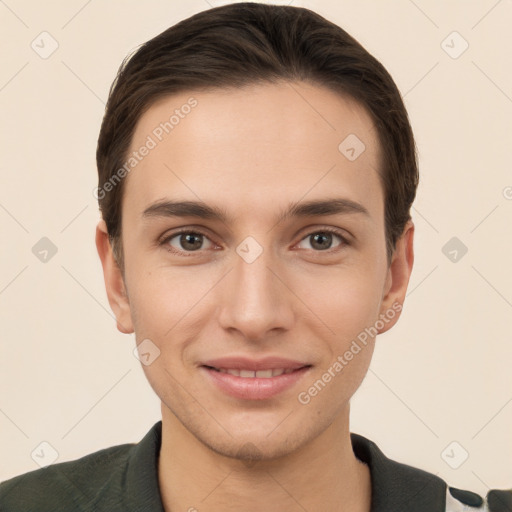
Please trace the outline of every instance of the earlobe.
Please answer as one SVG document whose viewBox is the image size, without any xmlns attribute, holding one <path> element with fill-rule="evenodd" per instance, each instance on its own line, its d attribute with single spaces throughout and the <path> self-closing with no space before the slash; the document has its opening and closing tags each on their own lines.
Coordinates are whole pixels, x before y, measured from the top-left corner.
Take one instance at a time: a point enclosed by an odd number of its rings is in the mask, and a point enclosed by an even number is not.
<svg viewBox="0 0 512 512">
<path fill-rule="evenodd" d="M 383 293 L 383 297 L 381 305 L 380 316 L 386 316 L 388 319 L 383 328 L 379 330 L 379 335 L 390 329 L 397 321 L 400 315 L 405 298 L 409 281 L 413 266 L 414 260 L 414 250 L 413 246 L 414 232 L 414 225 L 411 219 L 406 224 L 400 238 L 397 242 L 387 274 Z"/>
<path fill-rule="evenodd" d="M 97 223 L 95 239 L 98 253 L 103 269 L 104 279 L 108 300 L 111 308 L 115 315 L 117 323 L 117 327 L 119 331 L 126 334 L 130 334 L 134 332 L 131 315 L 129 301 L 123 277 L 120 269 L 114 257 L 105 221 L 102 219 Z"/>
</svg>

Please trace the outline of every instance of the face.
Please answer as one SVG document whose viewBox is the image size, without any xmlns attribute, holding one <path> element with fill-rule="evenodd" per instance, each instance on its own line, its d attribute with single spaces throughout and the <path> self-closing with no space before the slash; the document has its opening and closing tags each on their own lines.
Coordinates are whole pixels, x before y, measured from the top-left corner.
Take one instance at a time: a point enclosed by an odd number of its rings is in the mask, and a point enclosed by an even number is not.
<svg viewBox="0 0 512 512">
<path fill-rule="evenodd" d="M 97 229 L 97 242 L 104 268 L 108 295 L 122 332 L 135 332 L 137 343 L 145 342 L 148 365 L 142 365 L 148 380 L 162 402 L 163 416 L 174 420 L 217 453 L 236 457 L 243 446 L 253 446 L 263 458 L 287 454 L 320 436 L 334 422 L 348 419 L 349 401 L 365 375 L 373 352 L 375 331 L 384 332 L 396 322 L 412 267 L 412 223 L 398 244 L 391 265 L 386 260 L 383 189 L 379 178 L 380 156 L 378 137 L 372 121 L 360 104 L 319 87 L 303 83 L 284 83 L 208 92 L 189 92 L 159 100 L 139 119 L 129 152 L 156 143 L 127 175 L 122 206 L 122 240 L 125 262 L 124 282 L 115 266 L 102 222 Z M 236 376 L 205 368 L 206 362 L 227 357 L 240 357 L 255 361 L 278 356 L 303 369 L 264 381 L 264 373 L 249 384 L 250 377 Z M 161 127 L 176 110 L 172 129 Z M 286 363 L 269 363 L 262 369 L 280 369 Z M 216 366 L 244 367 L 226 361 Z M 271 380 L 281 389 L 268 392 Z M 235 378 L 243 389 L 229 387 Z"/>
</svg>

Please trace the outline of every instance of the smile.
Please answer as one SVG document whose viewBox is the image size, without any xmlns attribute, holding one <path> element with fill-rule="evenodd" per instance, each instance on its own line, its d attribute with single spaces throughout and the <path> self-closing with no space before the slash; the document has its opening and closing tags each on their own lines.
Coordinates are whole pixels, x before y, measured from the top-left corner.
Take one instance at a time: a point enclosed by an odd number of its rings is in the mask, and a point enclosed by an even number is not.
<svg viewBox="0 0 512 512">
<path fill-rule="evenodd" d="M 213 367 L 207 367 L 212 369 L 221 373 L 226 373 L 235 376 L 245 378 L 269 378 L 278 376 L 284 374 L 289 374 L 296 370 L 293 369 L 286 369 L 282 368 L 276 369 L 267 369 L 255 371 L 242 369 L 217 368 Z"/>
<path fill-rule="evenodd" d="M 200 369 L 202 373 L 215 388 L 224 393 L 236 398 L 246 400 L 264 400 L 269 399 L 294 387 L 311 369 L 311 365 L 294 368 L 274 368 L 255 370 L 224 368 L 218 368 L 207 365 L 202 365 Z"/>
</svg>

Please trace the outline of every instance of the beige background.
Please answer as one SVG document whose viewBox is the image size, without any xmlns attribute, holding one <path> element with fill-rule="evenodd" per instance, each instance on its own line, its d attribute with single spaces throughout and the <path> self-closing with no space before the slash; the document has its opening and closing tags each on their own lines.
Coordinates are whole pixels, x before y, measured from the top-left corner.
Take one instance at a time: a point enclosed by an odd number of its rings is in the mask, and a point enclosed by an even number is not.
<svg viewBox="0 0 512 512">
<path fill-rule="evenodd" d="M 510 66 L 512 10 L 511 0 L 453 1 L 401 0 L 385 1 L 325 0 L 292 3 L 310 8 L 345 28 L 388 68 L 403 93 L 417 139 L 422 179 L 412 216 L 416 224 L 416 261 L 402 318 L 393 330 L 380 337 L 368 376 L 353 400 L 351 430 L 373 439 L 389 457 L 438 474 L 454 486 L 485 493 L 489 487 L 512 488 L 512 271 L 512 188 L 511 157 L 512 75 Z M 45 2 L 8 0 L 0 3 L 2 65 L 0 69 L 1 145 L 0 215 L 2 248 L 0 255 L 0 480 L 37 468 L 30 454 L 45 440 L 58 452 L 57 462 L 74 459 L 107 446 L 138 441 L 160 416 L 159 404 L 132 352 L 135 338 L 117 332 L 104 289 L 102 274 L 94 243 L 94 229 L 100 214 L 92 192 L 96 185 L 95 148 L 108 90 L 122 59 L 138 45 L 182 19 L 221 2 L 212 1 L 65 1 Z M 60 45 L 51 56 L 43 60 L 30 46 L 46 30 Z M 59 251 L 44 264 L 31 251 L 42 237 L 48 237 Z M 468 253 L 453 263 L 441 250 L 453 236 L 468 247 Z M 451 469 L 463 459 L 464 449 L 470 456 L 458 469 Z M 452 58 L 464 48 L 465 40 L 470 47 L 457 58 Z"/>
</svg>

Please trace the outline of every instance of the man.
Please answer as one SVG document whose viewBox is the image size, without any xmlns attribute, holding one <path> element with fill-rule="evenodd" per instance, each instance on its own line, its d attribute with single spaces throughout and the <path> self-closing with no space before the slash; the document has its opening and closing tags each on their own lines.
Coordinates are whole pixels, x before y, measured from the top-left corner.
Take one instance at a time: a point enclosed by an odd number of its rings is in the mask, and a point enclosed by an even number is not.
<svg viewBox="0 0 512 512">
<path fill-rule="evenodd" d="M 210 9 L 177 24 L 143 45 L 121 68 L 111 91 L 98 142 L 99 202 L 102 215 L 95 238 L 104 273 L 107 294 L 121 333 L 135 333 L 143 368 L 162 405 L 162 418 L 138 444 L 114 447 L 16 477 L 0 485 L 0 510 L 163 511 L 338 511 L 365 512 L 470 510 L 510 510 L 511 492 L 492 490 L 485 499 L 474 493 L 452 488 L 433 474 L 389 460 L 373 442 L 349 431 L 350 400 L 368 371 L 376 336 L 390 329 L 399 319 L 413 265 L 413 224 L 409 215 L 418 182 L 414 139 L 400 94 L 386 70 L 343 30 L 307 9 L 245 3 Z"/>
</svg>

